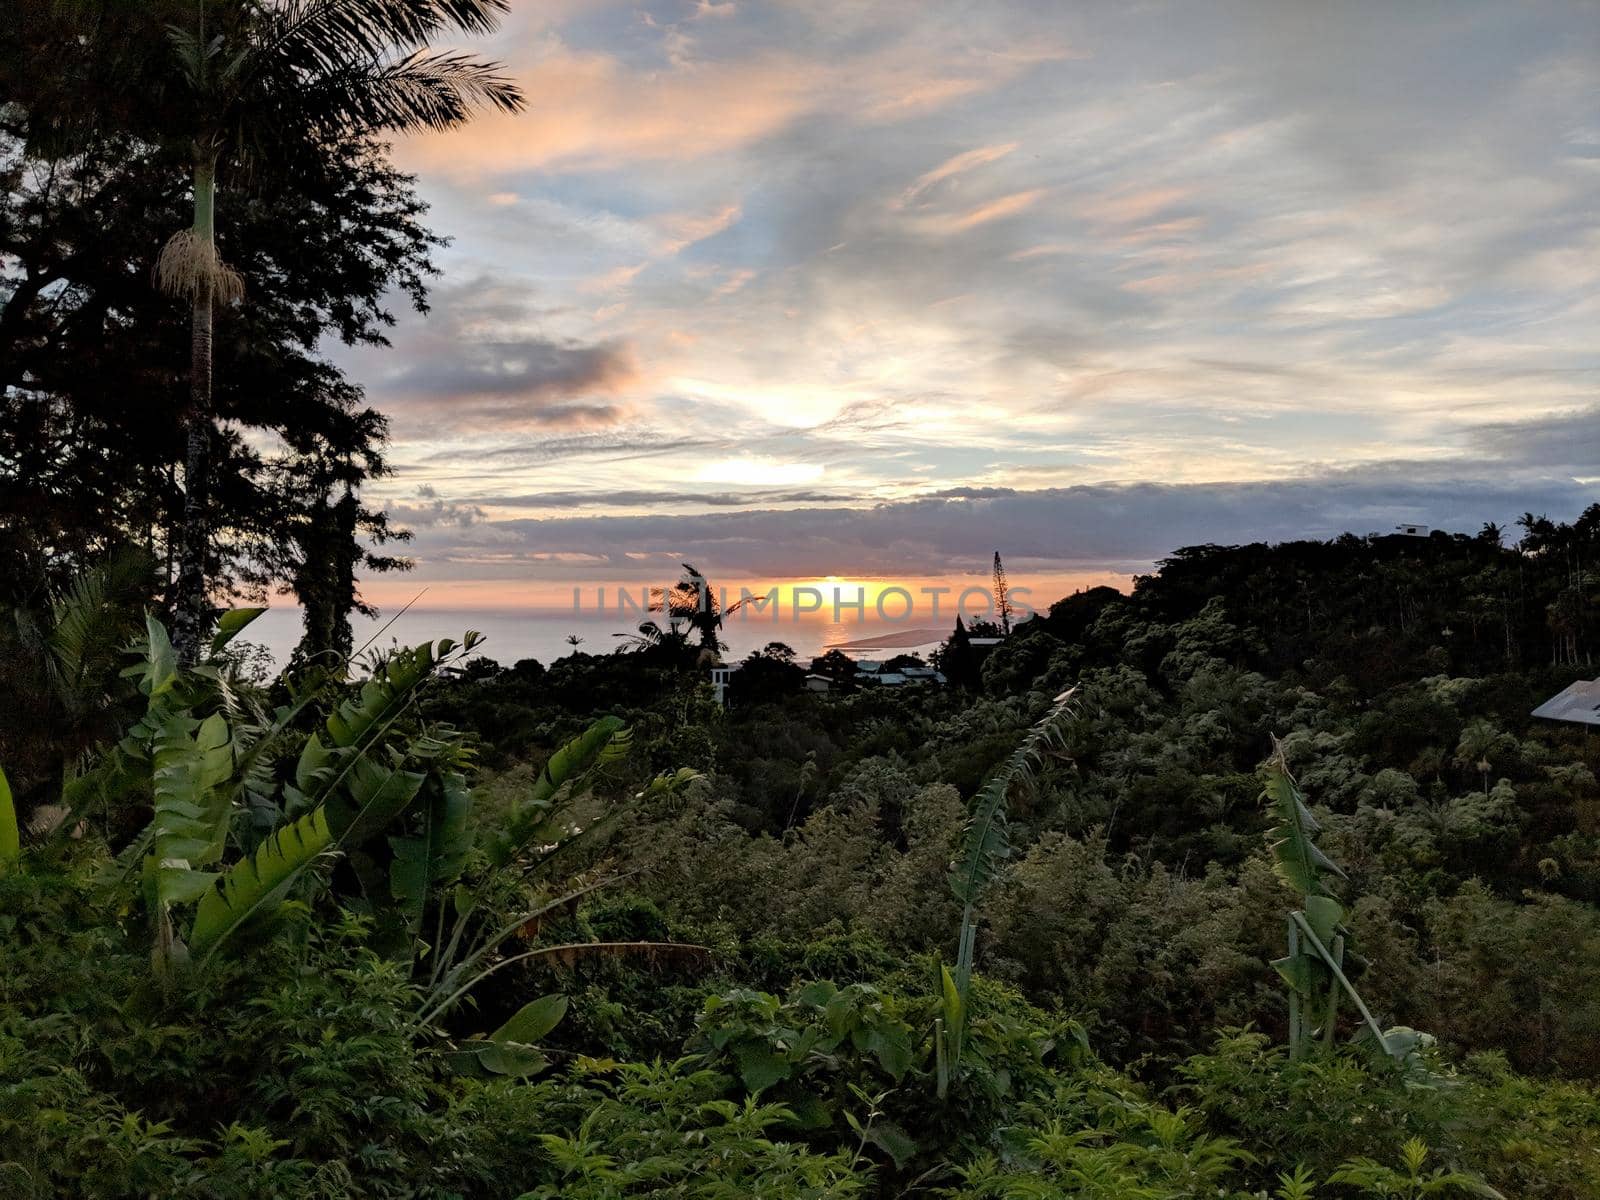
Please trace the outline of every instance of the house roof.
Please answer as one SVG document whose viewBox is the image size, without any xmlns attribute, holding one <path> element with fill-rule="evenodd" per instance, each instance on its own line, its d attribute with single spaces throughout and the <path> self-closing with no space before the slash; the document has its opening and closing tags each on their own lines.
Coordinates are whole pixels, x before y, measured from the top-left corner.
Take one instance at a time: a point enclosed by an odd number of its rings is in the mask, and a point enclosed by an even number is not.
<svg viewBox="0 0 1600 1200">
<path fill-rule="evenodd" d="M 1589 681 L 1577 681 L 1554 697 L 1532 710 L 1531 716 L 1537 717 L 1600 726 L 1600 679 Z"/>
</svg>

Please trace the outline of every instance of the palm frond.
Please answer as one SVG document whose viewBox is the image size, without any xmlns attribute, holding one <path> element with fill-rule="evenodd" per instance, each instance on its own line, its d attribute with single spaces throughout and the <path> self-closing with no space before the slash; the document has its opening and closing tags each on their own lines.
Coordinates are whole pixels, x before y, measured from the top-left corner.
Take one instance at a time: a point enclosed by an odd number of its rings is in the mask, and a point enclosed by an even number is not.
<svg viewBox="0 0 1600 1200">
<path fill-rule="evenodd" d="M 253 64 L 240 83 L 240 93 L 261 95 L 274 107 L 291 100 L 298 114 L 329 131 L 415 131 L 447 129 L 463 122 L 481 107 L 517 112 L 525 105 L 522 93 L 498 65 L 455 52 L 428 52 L 427 47 L 441 35 L 458 31 L 473 35 L 491 32 L 507 7 L 502 0 L 310 0 L 273 5 L 256 37 Z"/>
<path fill-rule="evenodd" d="M 477 37 L 494 31 L 502 15 L 509 11 L 507 0 L 276 0 L 265 5 L 266 25 L 258 36 L 260 49 L 282 58 L 318 64 L 327 69 L 349 61 L 373 60 L 391 48 L 409 49 L 423 46 L 442 34 L 458 32 Z"/>
</svg>

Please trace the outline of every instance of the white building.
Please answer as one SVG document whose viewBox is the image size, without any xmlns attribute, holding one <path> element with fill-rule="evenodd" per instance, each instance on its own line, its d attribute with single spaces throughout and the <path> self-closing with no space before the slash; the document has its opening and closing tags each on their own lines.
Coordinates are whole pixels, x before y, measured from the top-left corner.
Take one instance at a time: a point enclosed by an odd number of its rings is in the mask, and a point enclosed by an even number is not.
<svg viewBox="0 0 1600 1200">
<path fill-rule="evenodd" d="M 720 706 L 725 706 L 726 691 L 733 673 L 739 669 L 742 663 L 736 663 L 732 665 L 720 665 L 711 667 L 711 680 L 715 701 Z"/>
</svg>

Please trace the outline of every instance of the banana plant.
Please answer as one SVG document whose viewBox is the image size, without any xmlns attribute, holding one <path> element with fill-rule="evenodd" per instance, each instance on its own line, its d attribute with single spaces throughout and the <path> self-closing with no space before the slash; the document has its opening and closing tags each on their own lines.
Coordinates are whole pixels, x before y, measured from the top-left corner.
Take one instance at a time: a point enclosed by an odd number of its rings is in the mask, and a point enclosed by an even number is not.
<svg viewBox="0 0 1600 1200">
<path fill-rule="evenodd" d="M 374 919 L 374 946 L 407 964 L 422 987 L 415 1028 L 428 1032 L 485 978 L 518 962 L 540 961 L 563 968 L 589 957 L 704 958 L 704 947 L 649 942 L 541 944 L 506 954 L 509 939 L 533 940 L 544 920 L 623 876 L 550 872 L 551 864 L 610 829 L 632 806 L 612 803 L 580 824 L 573 813 L 603 771 L 628 753 L 631 743 L 622 720 L 605 716 L 549 757 L 532 788 L 500 816 L 474 813 L 469 744 L 448 726 L 417 726 L 416 701 L 431 679 L 480 643 L 476 633 L 392 652 L 307 735 L 294 734 L 299 716 L 319 697 L 313 692 L 265 719 L 246 697 L 228 697 L 225 673 L 206 664 L 185 669 L 160 623 L 150 620 L 139 665 L 129 670 L 148 699 L 146 715 L 121 743 L 154 799 L 155 815 L 144 835 L 118 858 L 125 872 L 139 864 L 154 925 L 153 959 L 168 980 L 184 968 L 203 973 L 246 934 L 269 929 L 287 901 L 323 876 L 317 866 L 338 856 L 358 884 L 339 900 Z M 452 1066 L 477 1073 L 527 1075 L 543 1068 L 536 1044 L 565 1013 L 564 997 L 536 1000 L 504 1026 L 449 1053 Z M 660 799 L 695 783 L 694 771 L 660 774 L 631 800 L 636 805 Z M 242 845 L 246 817 L 276 813 L 264 837 Z M 297 754 L 276 754 L 280 742 L 301 736 Z M 231 637 L 244 622 L 224 618 L 219 638 Z M 184 934 L 180 917 L 190 904 L 195 910 Z"/>
<path fill-rule="evenodd" d="M 149 617 L 141 661 L 128 672 L 148 699 L 145 714 L 119 745 L 125 762 L 143 766 L 155 809 L 151 824 L 120 861 L 138 855 L 154 929 L 152 957 L 157 971 L 167 977 L 193 960 L 203 970 L 232 938 L 269 922 L 298 883 L 324 853 L 351 852 L 378 837 L 413 804 L 425 781 L 412 745 L 389 744 L 389 734 L 438 670 L 477 645 L 478 635 L 401 650 L 379 661 L 371 678 L 330 713 L 321 732 L 307 737 L 295 765 L 294 782 L 281 788 L 283 820 L 248 854 L 224 866 L 245 791 L 270 785 L 260 757 L 261 749 L 290 726 L 303 704 L 281 709 L 275 725 L 247 745 L 221 708 L 201 718 L 197 713 L 216 705 L 224 674 L 214 663 L 184 669 L 161 622 Z M 211 646 L 219 652 L 260 610 L 225 614 Z M 186 939 L 179 932 L 176 912 L 189 904 L 198 905 Z"/>
<path fill-rule="evenodd" d="M 526 1077 L 541 1073 L 549 1064 L 547 1055 L 537 1045 L 564 1019 L 568 1006 L 568 998 L 562 995 L 547 995 L 529 1002 L 496 1030 L 484 1036 L 466 1039 L 461 1046 L 445 1055 L 445 1063 L 457 1074 L 483 1077 L 494 1076 Z"/>
<path fill-rule="evenodd" d="M 1301 906 L 1287 915 L 1287 954 L 1270 964 L 1287 986 L 1290 1057 L 1299 1060 L 1316 1044 L 1333 1047 L 1341 998 L 1347 995 L 1375 1040 L 1392 1057 L 1403 1060 L 1417 1048 L 1423 1036 L 1403 1026 L 1385 1032 L 1372 1014 L 1344 970 L 1351 937 L 1342 905 L 1327 891 L 1326 876 L 1347 879 L 1346 873 L 1316 845 L 1314 838 L 1321 830 L 1287 764 L 1282 747 L 1274 738 L 1274 752 L 1267 764 L 1263 798 L 1275 820 L 1267 836 L 1276 875 L 1300 897 Z"/>
<path fill-rule="evenodd" d="M 397 651 L 381 660 L 354 697 L 342 701 L 306 740 L 296 761 L 292 782 L 282 785 L 286 820 L 251 854 L 237 862 L 203 897 L 191 931 L 192 948 L 204 967 L 232 937 L 270 922 L 297 883 L 326 854 L 341 853 L 351 861 L 373 912 L 393 909 L 392 868 L 380 870 L 370 847 L 382 847 L 385 834 L 415 808 L 429 783 L 423 829 L 438 821 L 437 792 L 448 792 L 460 809 L 465 784 L 458 771 L 467 757 L 452 730 L 392 740 L 396 724 L 411 710 L 424 686 L 444 668 L 479 645 L 480 637 L 470 631 L 459 644 L 452 638 Z"/>
<path fill-rule="evenodd" d="M 950 1082 L 960 1065 L 969 1010 L 971 977 L 975 954 L 979 903 L 1011 852 L 1008 827 L 1010 798 L 1016 790 L 1032 787 L 1048 753 L 1065 754 L 1064 728 L 1074 714 L 1075 687 L 1055 696 L 1048 711 L 1035 723 L 1017 747 L 983 785 L 972 804 L 959 855 L 948 878 L 954 896 L 963 906 L 958 932 L 956 965 L 953 971 L 940 962 L 938 985 L 942 1003 L 934 1034 L 936 1054 L 936 1088 L 940 1099 L 947 1094 Z"/>
</svg>

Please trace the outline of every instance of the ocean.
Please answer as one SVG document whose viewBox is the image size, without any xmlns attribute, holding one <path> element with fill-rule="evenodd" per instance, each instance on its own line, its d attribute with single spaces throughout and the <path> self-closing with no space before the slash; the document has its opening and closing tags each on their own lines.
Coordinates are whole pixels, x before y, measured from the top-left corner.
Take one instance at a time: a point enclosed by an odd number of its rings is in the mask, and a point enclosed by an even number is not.
<svg viewBox="0 0 1600 1200">
<path fill-rule="evenodd" d="M 397 616 L 389 609 L 376 621 L 357 616 L 352 622 L 357 647 L 372 639 L 374 645 L 411 644 L 448 637 L 459 639 L 466 630 L 476 630 L 486 637 L 478 652 L 506 666 L 528 657 L 547 663 L 574 652 L 568 636 L 581 637 L 579 652 L 594 654 L 614 653 L 639 623 L 624 615 L 529 608 L 517 610 L 429 609 L 414 607 Z M 883 621 L 875 618 L 831 620 L 831 614 L 817 614 L 796 619 L 787 613 L 778 619 L 737 613 L 727 619 L 722 632 L 726 661 L 736 661 L 774 640 L 790 646 L 803 662 L 838 644 L 882 641 L 878 646 L 853 646 L 845 651 L 853 656 L 886 658 L 902 653 L 931 651 L 949 632 L 948 628 L 932 628 L 919 623 Z M 285 663 L 301 635 L 301 612 L 296 606 L 282 606 L 266 611 L 240 637 L 265 647 L 277 665 Z"/>
</svg>

